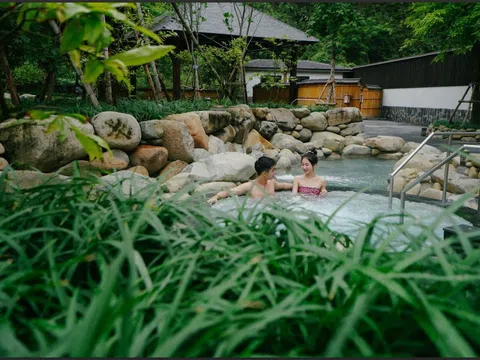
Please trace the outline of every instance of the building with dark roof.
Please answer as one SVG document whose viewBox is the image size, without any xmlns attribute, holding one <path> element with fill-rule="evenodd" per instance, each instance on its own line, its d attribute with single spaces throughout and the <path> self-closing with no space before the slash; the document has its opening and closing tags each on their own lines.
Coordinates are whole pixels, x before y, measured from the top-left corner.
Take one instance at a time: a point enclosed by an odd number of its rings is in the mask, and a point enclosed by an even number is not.
<svg viewBox="0 0 480 360">
<path fill-rule="evenodd" d="M 249 98 L 253 98 L 253 87 L 258 84 L 259 84 L 268 76 L 276 76 L 277 80 L 288 83 L 289 77 L 289 73 L 287 67 L 281 60 L 265 59 L 255 59 L 248 62 L 245 67 L 247 86 L 247 94 Z M 297 60 L 297 82 L 301 82 L 314 79 L 328 79 L 330 74 L 331 66 L 327 63 L 323 63 L 306 60 Z M 342 66 L 335 66 L 335 79 L 342 79 L 353 71 L 351 68 Z"/>
<path fill-rule="evenodd" d="M 270 39 L 276 39 L 275 48 L 288 47 L 292 48 L 292 44 L 299 45 L 309 45 L 319 42 L 317 38 L 308 35 L 302 31 L 255 9 L 247 5 L 232 3 L 213 2 L 201 4 L 194 3 L 195 12 L 200 21 L 198 21 L 198 40 L 201 45 L 211 45 L 221 47 L 236 37 L 246 36 L 249 43 L 249 49 L 259 49 L 273 46 Z M 156 33 L 167 32 L 175 32 L 177 36 L 169 37 L 165 43 L 176 46 L 176 51 L 181 51 L 187 48 L 181 22 L 175 13 L 156 18 L 150 29 Z M 180 61 L 173 58 L 174 92 L 176 98 L 180 97 Z M 243 5 L 251 21 L 244 21 L 243 26 L 240 26 L 239 15 L 239 10 L 243 11 Z M 179 6 L 184 17 L 189 18 L 185 7 Z M 296 99 L 296 88 L 293 86 L 291 97 Z M 227 24 L 225 14 L 231 14 Z M 291 69 L 291 73 L 295 75 L 296 69 Z M 296 56 L 295 50 L 292 56 Z"/>
</svg>

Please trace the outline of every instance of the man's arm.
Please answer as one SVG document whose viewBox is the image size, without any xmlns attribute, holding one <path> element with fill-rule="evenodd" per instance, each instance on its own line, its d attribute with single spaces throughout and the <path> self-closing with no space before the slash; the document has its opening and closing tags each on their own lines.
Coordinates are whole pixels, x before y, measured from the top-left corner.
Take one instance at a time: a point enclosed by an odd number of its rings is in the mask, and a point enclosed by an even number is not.
<svg viewBox="0 0 480 360">
<path fill-rule="evenodd" d="M 228 190 L 221 191 L 214 196 L 210 198 L 207 202 L 211 205 L 215 203 L 220 199 L 224 198 L 229 197 L 231 192 L 234 195 L 242 195 L 246 193 L 250 190 L 252 186 L 251 182 L 247 182 Z"/>
<path fill-rule="evenodd" d="M 274 184 L 275 190 L 290 190 L 292 189 L 294 185 L 291 183 L 282 182 L 278 182 L 275 180 Z"/>
<path fill-rule="evenodd" d="M 294 177 L 292 192 L 293 193 L 295 194 L 298 193 L 298 189 L 299 183 L 298 177 Z"/>
</svg>

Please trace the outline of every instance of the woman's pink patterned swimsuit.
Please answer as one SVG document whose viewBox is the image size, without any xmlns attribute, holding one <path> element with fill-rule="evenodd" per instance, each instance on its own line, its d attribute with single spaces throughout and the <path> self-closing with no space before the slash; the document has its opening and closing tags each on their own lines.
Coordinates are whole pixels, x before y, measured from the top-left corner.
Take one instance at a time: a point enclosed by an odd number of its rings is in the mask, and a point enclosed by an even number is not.
<svg viewBox="0 0 480 360">
<path fill-rule="evenodd" d="M 303 186 L 299 186 L 298 189 L 298 193 L 308 194 L 313 195 L 319 195 L 320 193 L 320 189 L 316 188 L 309 187 Z"/>
</svg>

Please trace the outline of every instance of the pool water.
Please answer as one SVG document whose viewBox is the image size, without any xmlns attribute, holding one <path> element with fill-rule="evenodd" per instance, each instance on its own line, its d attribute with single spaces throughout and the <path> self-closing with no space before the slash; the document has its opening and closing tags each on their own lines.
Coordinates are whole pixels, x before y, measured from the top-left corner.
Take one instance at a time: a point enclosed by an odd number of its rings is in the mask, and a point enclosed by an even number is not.
<svg viewBox="0 0 480 360">
<path fill-rule="evenodd" d="M 425 236 L 430 239 L 424 242 L 429 245 L 433 235 L 439 239 L 443 239 L 443 228 L 448 226 L 464 224 L 470 225 L 472 224 L 458 216 L 447 215 L 443 208 L 430 204 L 406 201 L 406 222 L 401 232 L 399 228 L 391 225 L 399 223 L 399 217 L 400 201 L 394 197 L 392 210 L 388 209 L 388 196 L 367 194 L 354 191 L 330 191 L 326 197 L 322 198 L 309 195 L 293 194 L 287 191 L 278 192 L 274 197 L 259 200 L 247 199 L 243 197 L 236 197 L 224 199 L 213 206 L 223 212 L 236 217 L 239 204 L 246 200 L 246 208 L 255 211 L 262 211 L 263 206 L 268 207 L 270 202 L 274 201 L 278 205 L 292 211 L 298 210 L 297 216 L 304 217 L 306 212 L 312 212 L 325 221 L 335 213 L 329 225 L 329 229 L 351 236 L 354 241 L 361 228 L 378 216 L 383 217 L 375 229 L 373 238 L 376 242 L 384 238 L 389 234 L 393 234 L 392 246 L 398 251 L 408 246 L 412 238 L 417 238 L 427 227 L 433 227 L 434 231 Z M 411 236 L 405 236 L 404 231 L 409 232 Z"/>
<path fill-rule="evenodd" d="M 327 184 L 327 191 L 329 185 L 336 187 L 345 187 L 351 189 L 360 190 L 366 188 L 370 191 L 386 191 L 389 174 L 393 171 L 393 167 L 397 160 L 380 160 L 369 157 L 360 157 L 358 158 L 344 158 L 340 160 L 328 161 L 319 161 L 315 169 L 317 174 L 325 177 Z M 290 173 L 276 176 L 277 180 L 292 182 L 294 176 L 304 174 L 299 164 L 291 168 Z"/>
</svg>

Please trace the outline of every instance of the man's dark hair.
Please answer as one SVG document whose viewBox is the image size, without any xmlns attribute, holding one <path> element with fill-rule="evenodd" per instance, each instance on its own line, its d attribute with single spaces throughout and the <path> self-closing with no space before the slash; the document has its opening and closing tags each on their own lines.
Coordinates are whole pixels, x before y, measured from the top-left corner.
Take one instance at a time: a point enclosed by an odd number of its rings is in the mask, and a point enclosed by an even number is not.
<svg viewBox="0 0 480 360">
<path fill-rule="evenodd" d="M 266 171 L 268 172 L 276 163 L 274 159 L 265 156 L 261 156 L 255 163 L 255 169 L 257 173 L 259 176 L 262 172 Z"/>
</svg>

